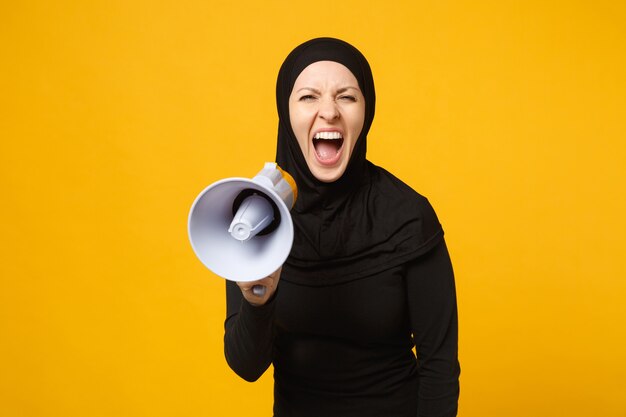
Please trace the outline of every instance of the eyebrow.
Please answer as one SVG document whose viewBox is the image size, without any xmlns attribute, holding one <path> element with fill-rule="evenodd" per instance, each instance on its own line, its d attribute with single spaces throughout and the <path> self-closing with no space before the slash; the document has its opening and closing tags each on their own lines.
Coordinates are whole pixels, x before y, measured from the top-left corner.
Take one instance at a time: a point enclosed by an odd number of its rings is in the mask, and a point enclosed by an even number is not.
<svg viewBox="0 0 626 417">
<path fill-rule="evenodd" d="M 359 92 L 360 92 L 360 89 L 356 87 L 350 86 L 346 87 L 344 87 L 337 90 L 337 93 L 343 93 L 350 89 L 353 89 Z"/>
<path fill-rule="evenodd" d="M 356 87 L 352 86 L 346 86 L 348 87 L 343 87 L 337 90 L 337 93 L 340 94 L 345 92 L 350 89 L 356 90 L 356 91 L 360 92 L 360 89 Z M 298 93 L 304 90 L 312 91 L 313 92 L 321 95 L 321 91 L 315 88 L 311 87 L 304 87 L 297 90 L 296 93 Z"/>
</svg>

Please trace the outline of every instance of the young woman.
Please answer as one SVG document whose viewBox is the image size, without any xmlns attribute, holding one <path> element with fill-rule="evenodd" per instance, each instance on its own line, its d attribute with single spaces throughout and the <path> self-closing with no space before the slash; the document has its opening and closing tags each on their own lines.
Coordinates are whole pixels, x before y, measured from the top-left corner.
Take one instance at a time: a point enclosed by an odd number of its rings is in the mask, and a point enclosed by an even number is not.
<svg viewBox="0 0 626 417">
<path fill-rule="evenodd" d="M 295 178 L 299 193 L 292 214 L 295 229 L 294 246 L 283 267 L 263 280 L 245 283 L 227 282 L 227 316 L 225 324 L 225 356 L 232 369 L 245 380 L 254 381 L 274 364 L 274 416 L 279 417 L 371 417 L 456 416 L 459 391 L 459 365 L 457 357 L 457 311 L 453 270 L 438 219 L 427 199 L 381 168 L 366 160 L 367 135 L 374 117 L 375 103 L 374 83 L 368 62 L 356 48 L 336 38 L 317 38 L 298 46 L 286 59 L 279 72 L 277 86 L 278 128 L 277 163 Z M 251 290 L 257 284 L 266 287 L 263 295 Z"/>
</svg>

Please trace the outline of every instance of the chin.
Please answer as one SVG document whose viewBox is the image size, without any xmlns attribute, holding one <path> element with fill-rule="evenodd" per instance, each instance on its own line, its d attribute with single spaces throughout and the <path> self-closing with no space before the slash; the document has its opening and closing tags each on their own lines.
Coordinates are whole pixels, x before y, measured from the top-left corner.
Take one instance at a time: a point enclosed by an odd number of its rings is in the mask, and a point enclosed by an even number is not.
<svg viewBox="0 0 626 417">
<path fill-rule="evenodd" d="M 325 167 L 314 166 L 314 167 L 309 166 L 309 168 L 314 177 L 320 181 L 326 183 L 331 183 L 336 181 L 340 179 L 344 173 L 346 168 L 343 164 L 340 166 L 331 168 Z"/>
</svg>

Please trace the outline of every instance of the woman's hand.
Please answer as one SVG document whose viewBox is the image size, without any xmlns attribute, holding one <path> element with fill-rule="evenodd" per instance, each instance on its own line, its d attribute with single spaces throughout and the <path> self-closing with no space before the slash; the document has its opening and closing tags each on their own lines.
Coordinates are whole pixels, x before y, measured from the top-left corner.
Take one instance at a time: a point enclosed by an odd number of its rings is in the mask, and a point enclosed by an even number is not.
<svg viewBox="0 0 626 417">
<path fill-rule="evenodd" d="M 260 280 L 249 282 L 237 282 L 237 284 L 240 288 L 245 299 L 253 306 L 260 306 L 265 304 L 274 294 L 277 288 L 281 273 L 282 267 L 279 268 L 279 269 L 265 278 Z"/>
</svg>

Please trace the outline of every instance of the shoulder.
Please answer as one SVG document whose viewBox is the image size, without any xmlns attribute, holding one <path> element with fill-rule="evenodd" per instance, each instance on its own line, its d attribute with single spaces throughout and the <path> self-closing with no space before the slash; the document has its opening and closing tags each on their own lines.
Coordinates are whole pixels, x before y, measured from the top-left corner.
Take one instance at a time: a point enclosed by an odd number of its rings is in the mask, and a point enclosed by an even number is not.
<svg viewBox="0 0 626 417">
<path fill-rule="evenodd" d="M 390 172 L 383 168 L 370 163 L 370 176 L 376 192 L 380 197 L 386 201 L 392 213 L 399 216 L 413 219 L 419 222 L 422 236 L 424 240 L 428 240 L 429 238 L 442 232 L 442 228 L 435 210 L 427 197 L 419 193 L 400 179 Z"/>
</svg>

